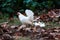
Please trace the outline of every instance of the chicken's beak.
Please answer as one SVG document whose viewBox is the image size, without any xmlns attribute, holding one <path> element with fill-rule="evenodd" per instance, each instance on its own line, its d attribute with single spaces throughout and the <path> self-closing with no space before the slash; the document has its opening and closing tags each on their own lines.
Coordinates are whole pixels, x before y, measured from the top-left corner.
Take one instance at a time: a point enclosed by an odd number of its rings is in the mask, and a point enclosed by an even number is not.
<svg viewBox="0 0 60 40">
<path fill-rule="evenodd" d="M 17 12 L 17 14 L 18 16 L 20 12 Z"/>
</svg>

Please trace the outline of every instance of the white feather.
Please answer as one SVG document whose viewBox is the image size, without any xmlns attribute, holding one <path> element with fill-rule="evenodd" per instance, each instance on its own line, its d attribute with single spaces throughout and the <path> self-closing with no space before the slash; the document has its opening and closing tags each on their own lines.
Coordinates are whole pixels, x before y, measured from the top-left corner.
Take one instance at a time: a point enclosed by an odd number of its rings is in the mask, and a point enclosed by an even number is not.
<svg viewBox="0 0 60 40">
<path fill-rule="evenodd" d="M 34 19 L 34 15 L 33 11 L 26 9 L 25 12 L 26 14 L 30 19 L 32 22 Z"/>
</svg>

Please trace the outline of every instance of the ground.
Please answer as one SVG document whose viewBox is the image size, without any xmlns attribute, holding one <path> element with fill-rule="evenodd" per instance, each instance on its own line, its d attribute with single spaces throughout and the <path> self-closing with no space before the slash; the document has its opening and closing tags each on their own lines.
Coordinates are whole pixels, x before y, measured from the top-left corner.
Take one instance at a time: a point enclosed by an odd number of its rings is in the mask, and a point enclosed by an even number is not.
<svg viewBox="0 0 60 40">
<path fill-rule="evenodd" d="M 9 22 L 10 21 L 6 18 L 2 18 L 4 19 L 0 19 L 0 24 L 8 21 L 9 23 L 9 25 L 21 25 L 21 24 L 18 18 L 13 18 L 15 19 Z M 60 27 L 60 23 L 58 22 L 47 22 L 46 25 L 46 27 L 44 28 L 48 29 L 49 28 Z M 17 38 L 17 35 L 15 40 L 32 40 L 28 37 L 24 37 L 18 36 Z"/>
</svg>

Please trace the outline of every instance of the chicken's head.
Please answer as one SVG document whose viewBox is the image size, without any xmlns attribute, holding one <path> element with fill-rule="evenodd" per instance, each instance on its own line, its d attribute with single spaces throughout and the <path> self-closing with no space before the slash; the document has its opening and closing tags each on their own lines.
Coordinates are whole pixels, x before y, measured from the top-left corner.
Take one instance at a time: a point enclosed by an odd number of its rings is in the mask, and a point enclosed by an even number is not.
<svg viewBox="0 0 60 40">
<path fill-rule="evenodd" d="M 20 15 L 22 13 L 18 12 L 17 11 L 17 15 Z"/>
</svg>

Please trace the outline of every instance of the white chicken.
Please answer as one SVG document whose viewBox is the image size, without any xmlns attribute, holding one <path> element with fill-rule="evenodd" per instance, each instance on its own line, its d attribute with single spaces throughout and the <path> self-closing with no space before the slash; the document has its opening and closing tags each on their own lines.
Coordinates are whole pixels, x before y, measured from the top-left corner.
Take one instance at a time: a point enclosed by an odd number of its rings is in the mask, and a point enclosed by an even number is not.
<svg viewBox="0 0 60 40">
<path fill-rule="evenodd" d="M 22 24 L 28 24 L 32 25 L 32 21 L 31 23 L 30 18 L 25 16 L 19 12 L 16 14 L 18 14 L 19 20 L 20 20 Z"/>
<path fill-rule="evenodd" d="M 45 27 L 45 23 L 41 22 L 34 22 L 33 24 L 36 26 Z"/>
<path fill-rule="evenodd" d="M 30 10 L 26 9 L 25 12 L 27 16 L 25 16 L 19 12 L 18 11 L 19 16 L 18 14 L 19 20 L 20 20 L 22 24 L 28 24 L 33 25 L 34 13 Z"/>
<path fill-rule="evenodd" d="M 40 26 L 41 27 L 45 27 L 45 23 L 41 22 L 39 22 Z"/>
</svg>

